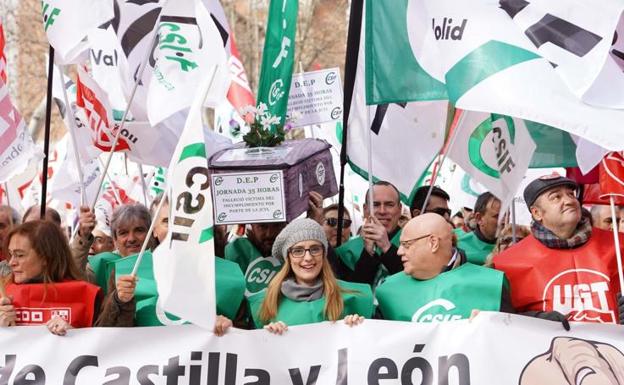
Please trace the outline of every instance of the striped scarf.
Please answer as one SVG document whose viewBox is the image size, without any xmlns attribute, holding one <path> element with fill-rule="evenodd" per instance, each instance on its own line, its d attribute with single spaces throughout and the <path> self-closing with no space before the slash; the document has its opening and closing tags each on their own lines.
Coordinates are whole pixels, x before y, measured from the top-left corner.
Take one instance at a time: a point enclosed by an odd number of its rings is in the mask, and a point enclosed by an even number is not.
<svg viewBox="0 0 624 385">
<path fill-rule="evenodd" d="M 531 230 L 534 237 L 544 245 L 549 248 L 558 249 L 571 249 L 579 247 L 588 242 L 592 232 L 592 227 L 588 218 L 583 217 L 577 226 L 574 234 L 567 239 L 561 239 L 554 234 L 553 232 L 546 228 L 539 222 L 533 221 L 531 225 Z"/>
</svg>

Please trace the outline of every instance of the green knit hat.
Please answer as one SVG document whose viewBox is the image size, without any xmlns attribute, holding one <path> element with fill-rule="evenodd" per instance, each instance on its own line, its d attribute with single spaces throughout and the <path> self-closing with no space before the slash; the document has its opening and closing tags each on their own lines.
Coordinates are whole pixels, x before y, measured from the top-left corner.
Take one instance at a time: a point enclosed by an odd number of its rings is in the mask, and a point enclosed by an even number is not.
<svg viewBox="0 0 624 385">
<path fill-rule="evenodd" d="M 323 228 L 314 220 L 306 218 L 296 219 L 285 227 L 276 238 L 273 245 L 272 252 L 273 256 L 283 261 L 284 261 L 289 249 L 295 244 L 302 241 L 315 240 L 323 244 L 325 251 L 328 247 L 328 242 Z"/>
</svg>

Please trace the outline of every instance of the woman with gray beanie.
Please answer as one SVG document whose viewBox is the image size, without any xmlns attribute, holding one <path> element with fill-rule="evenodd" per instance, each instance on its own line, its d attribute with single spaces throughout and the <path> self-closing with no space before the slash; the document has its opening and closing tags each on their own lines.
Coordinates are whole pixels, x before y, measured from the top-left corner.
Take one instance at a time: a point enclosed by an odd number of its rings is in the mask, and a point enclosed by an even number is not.
<svg viewBox="0 0 624 385">
<path fill-rule="evenodd" d="M 327 259 L 328 242 L 324 230 L 316 221 L 307 218 L 294 220 L 282 230 L 275 240 L 272 251 L 273 256 L 285 262 L 282 268 L 273 278 L 266 290 L 249 297 L 252 318 L 257 328 L 263 327 L 273 333 L 280 334 L 287 330 L 287 326 L 326 321 L 334 321 L 344 318 L 347 324 L 355 325 L 372 316 L 373 308 L 373 299 L 371 290 L 369 285 L 337 280 Z"/>
</svg>

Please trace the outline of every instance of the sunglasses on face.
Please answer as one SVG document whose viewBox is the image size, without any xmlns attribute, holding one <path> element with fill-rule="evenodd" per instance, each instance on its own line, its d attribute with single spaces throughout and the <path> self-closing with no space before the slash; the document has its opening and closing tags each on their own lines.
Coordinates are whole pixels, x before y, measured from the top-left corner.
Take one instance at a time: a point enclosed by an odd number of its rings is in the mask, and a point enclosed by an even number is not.
<svg viewBox="0 0 624 385">
<path fill-rule="evenodd" d="M 337 227 L 338 223 L 338 218 L 329 218 L 325 219 L 325 221 L 326 224 L 332 227 Z M 343 228 L 347 228 L 351 226 L 352 222 L 352 220 L 348 219 L 343 219 Z"/>
<path fill-rule="evenodd" d="M 446 217 L 450 217 L 451 213 L 451 209 L 439 207 L 440 208 L 436 208 L 424 211 L 427 213 L 435 213 L 441 216 Z"/>
</svg>

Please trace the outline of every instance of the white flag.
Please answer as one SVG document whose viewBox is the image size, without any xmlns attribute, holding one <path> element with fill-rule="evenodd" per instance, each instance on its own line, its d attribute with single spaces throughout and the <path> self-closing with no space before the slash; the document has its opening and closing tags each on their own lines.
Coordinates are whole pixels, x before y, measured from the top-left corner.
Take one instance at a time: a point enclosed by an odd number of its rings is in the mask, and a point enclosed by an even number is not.
<svg viewBox="0 0 624 385">
<path fill-rule="evenodd" d="M 177 112 L 189 107 L 192 102 L 198 86 L 198 80 L 207 76 L 208 71 L 216 66 L 217 72 L 205 101 L 206 105 L 216 106 L 224 100 L 230 83 L 230 74 L 222 38 L 205 6 L 198 0 L 178 0 L 168 2 L 161 12 L 159 27 L 159 39 L 154 52 L 155 63 L 152 72 L 147 99 L 148 118 L 151 124 L 155 125 Z"/>
<path fill-rule="evenodd" d="M 215 259 L 213 237 L 212 203 L 209 184 L 207 151 L 202 130 L 201 107 L 211 79 L 205 76 L 191 106 L 185 126 L 169 166 L 167 179 L 169 183 L 168 194 L 170 205 L 170 224 L 166 238 L 153 253 L 153 268 L 160 300 L 164 310 L 195 324 L 210 329 L 214 327 L 216 312 L 215 287 Z"/>
<path fill-rule="evenodd" d="M 624 119 L 624 77 L 618 59 L 623 57 L 620 32 L 624 32 L 622 21 L 624 2 L 617 0 L 599 0 L 592 2 L 573 0 L 560 1 L 538 0 L 478 0 L 470 1 L 440 0 L 410 0 L 398 6 L 383 1 L 369 2 L 367 17 L 367 80 L 367 103 L 374 104 L 426 100 L 433 94 L 440 96 L 445 94 L 455 106 L 464 110 L 488 112 L 520 118 L 555 127 L 584 138 L 609 150 L 619 151 L 624 148 L 621 123 Z"/>
<path fill-rule="evenodd" d="M 448 156 L 477 181 L 501 200 L 501 212 L 505 210 L 511 202 L 521 183 L 531 161 L 536 146 L 524 123 L 521 119 L 514 119 L 504 116 L 464 111 L 454 134 L 454 142 L 449 149 Z"/>
<path fill-rule="evenodd" d="M 368 137 L 372 130 L 372 173 L 374 179 L 387 181 L 393 183 L 401 193 L 403 201 L 409 204 L 418 186 L 419 180 L 444 143 L 448 101 L 444 100 L 372 106 L 367 106 L 365 98 L 365 51 L 364 30 L 362 30 L 357 57 L 357 67 L 347 126 L 347 150 L 351 168 L 366 179 L 368 175 Z"/>
<path fill-rule="evenodd" d="M 67 63 L 75 59 L 78 54 L 87 47 L 82 41 L 91 30 L 112 19 L 114 15 L 113 0 L 41 0 L 43 23 L 44 29 L 50 43 L 56 51 L 56 57 L 63 63 Z"/>
<path fill-rule="evenodd" d="M 34 144 L 23 119 L 17 110 L 13 105 L 10 99 L 8 86 L 0 78 L 0 184 L 25 170 L 31 160 L 42 157 L 41 151 Z"/>
<path fill-rule="evenodd" d="M 70 203 L 75 207 L 79 207 L 81 202 L 81 187 L 79 175 L 75 158 L 75 153 L 71 139 L 68 132 L 60 142 L 65 149 L 59 156 L 62 156 L 59 167 L 50 181 L 50 194 L 52 198 L 64 203 Z M 83 175 L 87 202 L 93 202 L 99 186 L 99 182 L 101 178 L 101 171 L 99 163 L 97 159 L 83 159 L 80 163 Z M 57 143 L 57 148 L 59 147 L 59 143 Z"/>
</svg>

